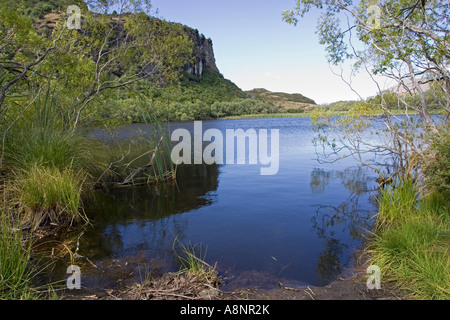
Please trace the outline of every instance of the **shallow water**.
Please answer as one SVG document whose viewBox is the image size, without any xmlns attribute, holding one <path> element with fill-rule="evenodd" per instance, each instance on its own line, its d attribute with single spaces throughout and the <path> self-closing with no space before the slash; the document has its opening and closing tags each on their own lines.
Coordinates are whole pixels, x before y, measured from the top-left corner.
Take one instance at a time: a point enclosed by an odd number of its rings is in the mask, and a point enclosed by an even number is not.
<svg viewBox="0 0 450 320">
<path fill-rule="evenodd" d="M 280 158 L 278 175 L 260 176 L 261 165 L 184 165 L 177 167 L 177 184 L 113 189 L 109 192 L 97 191 L 94 201 L 87 203 L 87 212 L 94 222 L 93 226 L 83 229 L 84 234 L 79 239 L 79 254 L 89 259 L 92 263 L 81 262 L 83 288 L 108 288 L 131 275 L 132 281 L 142 280 L 146 271 L 161 272 L 178 270 L 180 266 L 176 253 L 180 253 L 180 244 L 194 244 L 210 265 L 216 264 L 228 288 L 242 287 L 273 288 L 280 282 L 295 285 L 319 286 L 328 284 L 343 271 L 353 267 L 355 250 L 360 246 L 364 232 L 370 225 L 377 208 L 374 199 L 376 184 L 376 174 L 368 169 L 360 167 L 356 161 L 348 159 L 333 163 L 318 163 L 312 142 L 313 134 L 309 118 L 284 118 L 280 119 L 260 119 L 203 121 L 203 129 L 216 128 L 223 132 L 227 129 L 279 129 L 280 139 L 279 150 Z M 147 133 L 149 125 L 132 125 L 118 129 L 113 139 L 133 138 L 136 132 Z M 192 132 L 194 123 L 172 123 L 169 129 L 186 128 Z M 106 133 L 97 132 L 96 137 L 105 140 L 111 139 Z M 64 277 L 65 263 L 54 276 Z M 73 237 L 81 232 L 75 230 Z"/>
</svg>

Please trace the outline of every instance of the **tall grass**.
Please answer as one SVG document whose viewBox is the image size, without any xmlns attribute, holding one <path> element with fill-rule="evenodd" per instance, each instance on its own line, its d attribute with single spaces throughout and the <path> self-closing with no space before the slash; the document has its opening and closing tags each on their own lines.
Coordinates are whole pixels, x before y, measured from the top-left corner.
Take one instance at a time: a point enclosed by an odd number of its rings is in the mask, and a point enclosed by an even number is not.
<svg viewBox="0 0 450 320">
<path fill-rule="evenodd" d="M 176 179 L 176 171 L 173 163 L 170 157 L 171 152 L 169 140 L 170 141 L 168 130 L 164 128 L 164 123 L 146 110 L 142 109 L 141 111 L 141 116 L 145 123 L 153 125 L 153 130 L 149 138 L 149 144 L 155 149 L 155 159 L 153 167 L 153 176 L 157 182 L 162 182 Z"/>
<path fill-rule="evenodd" d="M 409 181 L 397 181 L 394 186 L 385 188 L 380 194 L 380 204 L 376 232 L 368 248 L 372 257 L 370 262 L 377 265 L 383 270 L 383 281 L 394 281 L 400 289 L 404 289 L 412 298 L 421 299 L 450 299 L 450 221 L 449 217 L 450 200 L 437 194 L 426 196 L 418 197 L 417 191 L 413 183 Z"/>
<path fill-rule="evenodd" d="M 49 88 L 45 94 L 40 94 L 34 101 L 34 111 L 19 123 L 10 128 L 9 132 L 5 133 L 4 163 L 9 170 L 9 181 L 6 188 L 11 196 L 10 202 L 25 210 L 24 223 L 36 228 L 44 221 L 58 223 L 82 219 L 86 219 L 81 210 L 81 196 L 90 178 L 103 170 L 106 166 L 101 152 L 102 148 L 101 144 L 88 139 L 80 132 L 74 132 L 70 126 L 65 125 L 59 116 L 61 111 L 51 93 Z"/>
<path fill-rule="evenodd" d="M 24 242 L 20 226 L 13 226 L 8 215 L 3 210 L 0 214 L 0 299 L 29 299 L 34 296 L 30 282 L 32 275 L 28 265 L 31 249 L 30 242 Z"/>
<path fill-rule="evenodd" d="M 51 167 L 47 168 L 36 165 L 18 175 L 15 184 L 15 193 L 19 202 L 25 209 L 24 221 L 30 224 L 34 229 L 41 225 L 44 221 L 61 224 L 67 222 L 78 221 L 82 218 L 87 221 L 81 209 L 81 196 L 86 175 L 81 171 L 75 172 L 70 169 L 60 169 L 56 167 Z"/>
<path fill-rule="evenodd" d="M 101 171 L 101 164 L 93 157 L 93 148 L 94 144 L 78 134 L 73 133 L 63 127 L 56 124 L 49 124 L 44 128 L 40 122 L 28 128 L 23 128 L 9 140 L 6 150 L 5 160 L 13 175 L 8 187 L 12 192 L 14 202 L 26 210 L 25 223 L 29 223 L 37 228 L 41 222 L 46 221 L 57 223 L 85 217 L 80 213 L 81 195 L 91 172 Z"/>
<path fill-rule="evenodd" d="M 391 185 L 386 186 L 380 193 L 379 202 L 379 213 L 377 217 L 377 227 L 382 229 L 385 228 L 389 228 L 395 225 L 400 224 L 409 219 L 417 210 L 418 191 L 416 185 L 410 180 L 403 181 L 397 180 Z"/>
<path fill-rule="evenodd" d="M 28 128 L 21 128 L 15 131 L 8 140 L 5 157 L 8 164 L 16 169 L 27 170 L 34 166 L 45 167 L 55 167 L 60 169 L 64 169 L 69 167 L 75 170 L 82 169 L 90 172 L 98 170 L 99 165 L 94 156 L 92 151 L 99 146 L 94 142 L 87 139 L 80 134 L 71 132 L 70 130 L 58 125 L 52 125 L 44 126 L 40 124 L 35 124 Z"/>
</svg>

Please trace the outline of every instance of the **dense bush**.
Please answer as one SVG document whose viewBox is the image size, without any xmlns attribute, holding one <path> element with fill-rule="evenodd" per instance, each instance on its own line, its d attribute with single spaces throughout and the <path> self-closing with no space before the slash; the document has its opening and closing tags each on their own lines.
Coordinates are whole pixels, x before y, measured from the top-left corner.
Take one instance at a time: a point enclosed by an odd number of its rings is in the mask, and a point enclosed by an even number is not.
<svg viewBox="0 0 450 320">
<path fill-rule="evenodd" d="M 405 110 L 405 103 L 408 104 L 410 111 L 415 110 L 412 108 L 419 108 L 421 102 L 419 94 L 402 94 L 401 98 L 403 101 L 399 100 L 397 93 L 384 92 L 383 96 L 379 95 L 366 99 L 366 102 L 374 108 L 379 108 L 382 103 L 384 107 L 392 111 Z M 426 102 L 430 111 L 436 111 L 441 110 L 445 104 L 445 100 L 444 93 L 438 88 L 434 88 L 437 90 L 429 90 L 425 92 L 425 96 Z M 338 101 L 328 104 L 321 105 L 325 110 L 337 112 L 344 111 L 349 111 L 354 106 L 361 102 L 359 101 Z"/>
<path fill-rule="evenodd" d="M 279 108 L 269 102 L 264 102 L 258 99 L 247 98 L 244 92 L 229 80 L 224 79 L 221 75 L 206 69 L 201 81 L 190 79 L 187 74 L 182 78 L 180 83 L 164 88 L 158 88 L 145 82 L 136 84 L 131 91 L 117 90 L 115 92 L 103 95 L 91 108 L 97 114 L 98 120 L 110 119 L 120 123 L 143 122 L 142 112 L 149 113 L 159 119 L 169 121 L 182 121 L 215 119 L 230 116 L 237 116 L 249 114 L 263 114 L 280 112 Z"/>
<path fill-rule="evenodd" d="M 287 112 L 290 113 L 295 113 L 293 114 L 298 113 L 304 113 L 305 111 L 304 109 L 300 108 L 296 108 L 294 109 L 288 109 Z"/>
<path fill-rule="evenodd" d="M 328 111 L 348 111 L 357 104 L 360 102 L 358 101 L 337 101 L 339 102 L 335 102 L 328 104 L 322 105 L 323 108 Z"/>
<path fill-rule="evenodd" d="M 24 3 L 25 10 L 25 14 L 35 19 L 39 19 L 44 17 L 48 13 L 55 11 L 62 11 L 64 12 L 69 5 L 77 5 L 83 8 L 86 6 L 83 1 L 77 0 L 25 0 Z"/>
<path fill-rule="evenodd" d="M 427 184 L 430 189 L 434 189 L 440 192 L 445 194 L 450 195 L 450 135 L 447 133 L 440 136 L 434 140 L 429 149 L 429 160 L 425 165 L 425 175 L 427 180 Z"/>
</svg>

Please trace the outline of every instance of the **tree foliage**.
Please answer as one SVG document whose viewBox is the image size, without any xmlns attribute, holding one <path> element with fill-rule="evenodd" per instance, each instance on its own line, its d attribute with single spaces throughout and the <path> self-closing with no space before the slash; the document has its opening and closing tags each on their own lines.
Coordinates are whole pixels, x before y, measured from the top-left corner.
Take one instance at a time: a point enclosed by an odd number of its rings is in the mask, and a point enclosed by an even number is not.
<svg viewBox="0 0 450 320">
<path fill-rule="evenodd" d="M 0 9 L 0 114 L 6 122 L 12 122 L 17 116 L 22 116 L 28 102 L 32 101 L 41 88 L 51 86 L 60 109 L 58 113 L 65 123 L 76 128 L 84 118 L 84 113 L 92 101 L 102 92 L 125 87 L 145 79 L 157 85 L 167 84 L 179 79 L 184 65 L 192 58 L 193 44 L 181 25 L 171 23 L 148 16 L 142 6 L 147 5 L 148 1 L 130 1 L 130 5 L 125 5 L 125 1 L 120 1 L 122 9 L 127 8 L 133 11 L 115 15 L 100 14 L 82 9 L 81 22 L 81 29 L 69 29 L 66 24 L 68 15 L 63 12 L 58 15 L 50 34 L 36 28 L 31 17 L 26 15 L 24 3 L 1 3 Z M 104 5 L 116 6 L 118 1 L 96 1 Z"/>
<path fill-rule="evenodd" d="M 289 23 L 296 24 L 311 10 L 323 10 L 317 25 L 317 31 L 320 43 L 325 44 L 329 62 L 334 65 L 340 65 L 345 62 L 351 62 L 353 69 L 359 71 L 367 71 L 373 80 L 378 92 L 376 97 L 355 105 L 350 111 L 347 120 L 326 118 L 319 115 L 315 118 L 316 129 L 320 132 L 316 141 L 322 145 L 327 156 L 333 155 L 337 158 L 352 155 L 362 161 L 363 154 L 374 153 L 389 155 L 389 163 L 385 163 L 389 169 L 380 171 L 379 166 L 372 166 L 379 170 L 380 174 L 389 174 L 384 181 L 390 181 L 395 175 L 410 175 L 421 176 L 422 164 L 428 161 L 426 150 L 435 138 L 447 133 L 450 110 L 450 44 L 449 40 L 450 7 L 446 0 L 403 0 L 399 1 L 387 0 L 378 1 L 366 0 L 359 1 L 343 0 L 298 0 L 295 9 L 284 11 L 284 20 Z M 390 89 L 386 90 L 380 79 L 389 79 L 394 84 Z M 430 109 L 442 109 L 442 116 L 436 117 L 430 115 Z M 401 110 L 405 113 L 405 117 L 397 117 L 392 113 L 392 109 Z M 369 111 L 378 110 L 384 113 L 384 117 L 374 117 Z M 331 127 L 339 133 L 337 137 L 326 133 Z M 363 125 L 347 125 L 352 122 Z M 373 142 L 376 135 L 378 143 Z M 411 111 L 417 115 L 410 116 Z M 346 81 L 351 87 L 351 81 Z M 365 125 L 369 119 L 370 125 Z"/>
</svg>

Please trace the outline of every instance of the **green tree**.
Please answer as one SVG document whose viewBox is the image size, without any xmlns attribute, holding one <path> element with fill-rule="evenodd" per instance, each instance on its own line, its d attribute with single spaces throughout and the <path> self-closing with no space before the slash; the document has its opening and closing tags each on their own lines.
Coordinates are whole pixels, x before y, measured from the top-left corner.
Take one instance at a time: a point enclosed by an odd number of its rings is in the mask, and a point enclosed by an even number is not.
<svg viewBox="0 0 450 320">
<path fill-rule="evenodd" d="M 192 56 L 193 44 L 181 26 L 150 17 L 145 13 L 151 9 L 149 1 L 102 1 L 88 1 L 92 6 L 101 4 L 108 7 L 120 5 L 123 10 L 131 10 L 114 16 L 82 10 L 81 30 L 69 29 L 66 24 L 68 16 L 63 10 L 50 35 L 34 27 L 32 19 L 24 13 L 23 3 L 5 2 L 0 3 L 0 113 L 6 121 L 13 105 L 17 110 L 9 121 L 22 112 L 27 105 L 24 99 L 17 100 L 17 96 L 28 95 L 31 102 L 41 87 L 52 83 L 60 99 L 60 106 L 66 122 L 76 128 L 83 119 L 83 113 L 91 102 L 101 93 L 112 89 L 125 88 L 133 83 L 146 79 L 156 84 L 166 84 L 179 79 L 183 66 Z"/>
<path fill-rule="evenodd" d="M 355 70 L 367 71 L 377 85 L 379 98 L 361 102 L 352 109 L 347 117 L 331 119 L 317 113 L 315 120 L 316 128 L 320 133 L 316 141 L 323 146 L 327 156 L 334 155 L 338 158 L 351 155 L 362 161 L 362 154 L 368 152 L 387 153 L 391 156 L 389 180 L 396 175 L 419 175 L 422 164 L 427 162 L 426 150 L 432 138 L 446 133 L 448 129 L 448 118 L 450 114 L 450 40 L 449 36 L 450 8 L 447 0 L 384 0 L 380 1 L 366 0 L 357 1 L 345 0 L 298 0 L 295 9 L 284 11 L 284 21 L 296 25 L 310 10 L 323 10 L 316 27 L 320 43 L 326 46 L 329 62 L 335 66 L 349 61 Z M 442 117 L 431 117 L 430 112 L 430 101 L 440 106 L 444 113 Z M 391 112 L 393 100 L 405 113 L 405 118 L 396 118 Z M 384 90 L 379 78 L 392 79 L 396 86 L 388 90 Z M 384 137 L 383 143 L 374 144 L 368 133 Z M 339 135 L 333 139 L 327 132 L 330 127 L 338 130 Z M 373 124 L 378 120 L 385 130 L 375 130 Z M 384 117 L 374 117 L 374 110 L 383 111 Z M 418 116 L 408 116 L 408 111 L 414 111 Z M 381 172 L 379 167 L 372 166 Z"/>
</svg>

